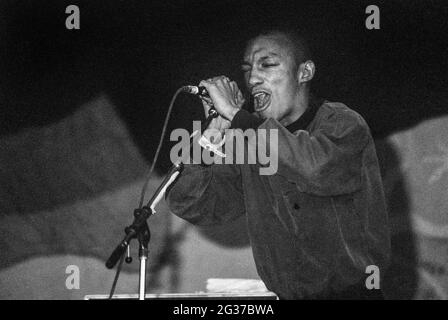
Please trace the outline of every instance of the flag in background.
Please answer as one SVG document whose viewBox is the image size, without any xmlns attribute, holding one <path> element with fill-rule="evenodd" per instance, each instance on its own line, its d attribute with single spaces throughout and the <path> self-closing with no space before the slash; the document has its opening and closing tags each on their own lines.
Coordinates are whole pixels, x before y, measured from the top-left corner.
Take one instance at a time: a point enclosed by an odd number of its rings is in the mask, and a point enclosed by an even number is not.
<svg viewBox="0 0 448 320">
<path fill-rule="evenodd" d="M 0 299 L 81 299 L 88 294 L 107 294 L 111 287 L 115 271 L 104 268 L 104 263 L 124 235 L 124 228 L 132 222 L 134 209 L 138 206 L 140 194 L 148 166 L 133 141 L 125 125 L 106 96 L 100 95 L 60 121 L 44 126 L 26 128 L 14 134 L 5 135 L 0 138 L 0 263 Z M 163 200 L 156 209 L 156 214 L 149 219 L 151 235 L 147 293 L 197 292 L 205 289 L 207 278 L 220 277 L 258 278 L 247 241 L 242 241 L 237 245 L 231 245 L 235 238 L 243 238 L 237 233 L 245 233 L 244 222 L 238 221 L 230 226 L 210 228 L 201 233 L 201 229 L 193 228 L 169 213 Z M 117 286 L 116 293 L 136 294 L 138 290 L 138 264 L 136 241 L 131 245 L 134 261 L 130 266 L 125 264 Z M 71 290 L 66 287 L 67 267 L 74 265 L 80 269 L 80 288 Z M 146 197 L 146 202 L 163 180 L 155 173 L 149 185 Z M 213 241 L 212 234 L 222 234 L 229 244 Z"/>
</svg>

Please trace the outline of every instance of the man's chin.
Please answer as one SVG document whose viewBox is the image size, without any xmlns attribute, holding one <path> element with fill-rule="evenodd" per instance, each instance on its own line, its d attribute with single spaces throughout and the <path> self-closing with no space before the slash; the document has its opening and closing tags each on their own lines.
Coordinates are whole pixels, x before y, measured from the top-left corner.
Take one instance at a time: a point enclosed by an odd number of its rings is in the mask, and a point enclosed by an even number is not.
<svg viewBox="0 0 448 320">
<path fill-rule="evenodd" d="M 264 119 L 268 118 L 269 116 L 269 111 L 270 107 L 268 104 L 267 106 L 259 110 L 256 110 L 255 112 L 259 118 Z"/>
</svg>

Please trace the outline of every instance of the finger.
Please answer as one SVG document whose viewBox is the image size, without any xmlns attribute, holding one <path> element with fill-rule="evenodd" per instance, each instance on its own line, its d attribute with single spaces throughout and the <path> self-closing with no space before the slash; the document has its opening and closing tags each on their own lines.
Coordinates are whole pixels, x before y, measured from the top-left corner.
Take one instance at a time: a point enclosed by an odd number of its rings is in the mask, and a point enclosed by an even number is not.
<svg viewBox="0 0 448 320">
<path fill-rule="evenodd" d="M 213 80 L 214 84 L 215 82 L 216 87 L 217 87 L 222 90 L 229 90 L 229 83 L 230 81 L 228 77 L 224 76 L 220 76 L 213 78 Z"/>
<path fill-rule="evenodd" d="M 207 91 L 210 98 L 214 96 L 215 93 L 216 95 L 217 90 L 217 88 L 219 92 L 218 82 L 215 80 L 214 80 L 216 77 L 215 78 L 204 80 L 201 81 L 199 85 L 199 86 L 203 86 L 206 90 Z M 211 100 L 212 102 L 212 99 Z"/>
<path fill-rule="evenodd" d="M 230 81 L 228 77 L 223 75 L 219 75 L 221 76 L 217 76 L 213 78 L 212 79 L 213 82 L 221 81 L 225 81 L 229 82 Z"/>
<path fill-rule="evenodd" d="M 207 117 L 210 109 L 212 106 L 208 103 L 205 101 L 203 100 L 201 101 L 203 106 L 204 112 L 205 117 Z"/>
<path fill-rule="evenodd" d="M 241 99 L 240 100 L 240 95 L 242 95 L 236 82 L 235 81 L 231 81 L 230 83 L 233 95 L 234 101 L 238 103 Z"/>
<path fill-rule="evenodd" d="M 245 100 L 244 96 L 240 90 L 238 90 L 237 97 L 237 104 L 240 108 L 245 102 Z"/>
<path fill-rule="evenodd" d="M 212 107 L 213 107 L 213 103 L 203 98 L 201 98 L 201 101 L 204 107 L 207 107 L 207 110 Z"/>
<path fill-rule="evenodd" d="M 210 105 L 211 107 L 213 104 L 213 102 L 211 98 L 207 96 L 202 96 L 202 95 L 198 97 L 204 102 Z"/>
<path fill-rule="evenodd" d="M 205 87 L 207 90 L 211 84 L 211 80 L 209 79 L 207 80 L 202 80 L 199 84 L 199 86 Z"/>
<path fill-rule="evenodd" d="M 229 83 L 233 93 L 234 93 L 235 97 L 236 95 L 236 94 L 239 90 L 237 83 L 234 81 L 230 81 Z"/>
<path fill-rule="evenodd" d="M 222 89 L 228 92 L 233 99 L 235 98 L 235 94 L 238 89 L 238 87 L 235 81 L 232 81 L 227 78 L 223 78 L 221 81 L 222 85 L 221 84 Z"/>
<path fill-rule="evenodd" d="M 209 110 L 214 107 L 212 103 L 209 103 L 205 101 L 202 101 L 202 103 L 204 110 L 205 113 L 208 114 Z"/>
</svg>

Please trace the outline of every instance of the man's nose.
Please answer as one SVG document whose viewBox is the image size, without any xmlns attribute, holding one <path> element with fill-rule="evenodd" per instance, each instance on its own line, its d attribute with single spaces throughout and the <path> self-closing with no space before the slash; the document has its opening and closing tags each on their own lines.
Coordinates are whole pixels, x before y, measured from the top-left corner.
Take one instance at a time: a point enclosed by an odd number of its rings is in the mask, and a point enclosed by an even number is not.
<svg viewBox="0 0 448 320">
<path fill-rule="evenodd" d="M 259 74 L 256 70 L 252 69 L 249 75 L 248 83 L 251 88 L 262 83 L 263 81 Z"/>
</svg>

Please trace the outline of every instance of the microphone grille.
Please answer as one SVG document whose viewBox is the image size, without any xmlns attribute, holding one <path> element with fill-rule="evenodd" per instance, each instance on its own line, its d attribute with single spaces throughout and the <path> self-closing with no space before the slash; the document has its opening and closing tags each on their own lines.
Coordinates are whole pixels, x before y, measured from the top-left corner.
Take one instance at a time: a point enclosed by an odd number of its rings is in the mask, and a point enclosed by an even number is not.
<svg viewBox="0 0 448 320">
<path fill-rule="evenodd" d="M 199 88 L 200 87 L 189 85 L 183 87 L 183 91 L 184 91 L 188 93 L 196 95 L 199 94 Z"/>
</svg>

